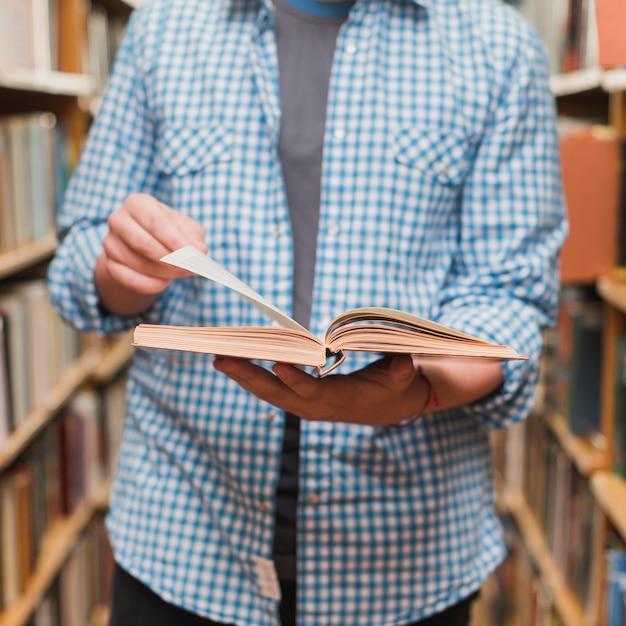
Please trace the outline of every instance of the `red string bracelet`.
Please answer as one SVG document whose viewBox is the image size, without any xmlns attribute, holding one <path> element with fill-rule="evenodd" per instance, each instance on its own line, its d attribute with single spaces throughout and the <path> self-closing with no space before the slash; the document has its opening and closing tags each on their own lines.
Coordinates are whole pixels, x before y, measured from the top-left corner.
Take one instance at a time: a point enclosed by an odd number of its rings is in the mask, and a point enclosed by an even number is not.
<svg viewBox="0 0 626 626">
<path fill-rule="evenodd" d="M 439 405 L 439 400 L 431 381 L 424 371 L 420 364 L 417 368 L 417 374 L 427 385 L 428 389 L 426 399 L 421 411 L 416 414 L 396 423 L 389 425 L 394 428 L 405 428 L 415 423 L 425 412 L 431 401 L 435 406 L 435 407 Z"/>
</svg>

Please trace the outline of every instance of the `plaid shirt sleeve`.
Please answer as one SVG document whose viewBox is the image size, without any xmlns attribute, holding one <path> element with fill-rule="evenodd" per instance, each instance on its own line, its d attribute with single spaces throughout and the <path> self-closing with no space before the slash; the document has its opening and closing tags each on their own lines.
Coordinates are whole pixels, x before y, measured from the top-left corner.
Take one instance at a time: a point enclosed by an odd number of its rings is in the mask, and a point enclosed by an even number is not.
<svg viewBox="0 0 626 626">
<path fill-rule="evenodd" d="M 549 89 L 547 64 L 542 44 L 528 27 L 521 31 L 528 39 L 524 42 L 508 41 L 494 46 L 493 57 L 505 59 L 493 68 L 503 76 L 500 100 L 494 106 L 491 122 L 480 144 L 472 170 L 463 191 L 462 216 L 459 245 L 452 271 L 441 295 L 441 322 L 498 343 L 509 345 L 530 357 L 528 361 L 511 361 L 503 364 L 505 381 L 500 391 L 465 408 L 465 412 L 473 415 L 488 427 L 503 427 L 522 418 L 530 409 L 538 375 L 537 364 L 542 345 L 542 327 L 552 324 L 558 295 L 557 252 L 564 238 L 566 227 L 560 177 L 554 103 Z"/>
<path fill-rule="evenodd" d="M 157 174 L 154 168 L 154 129 L 147 108 L 145 84 L 145 44 L 140 20 L 141 11 L 133 15 L 125 37 L 119 51 L 108 89 L 65 197 L 57 223 L 60 245 L 49 269 L 49 283 L 52 300 L 60 313 L 78 329 L 106 334 L 130 329 L 141 320 L 137 317 L 126 317 L 104 314 L 100 307 L 93 277 L 96 262 L 102 250 L 102 243 L 108 231 L 107 217 L 131 194 L 137 192 L 155 192 Z M 146 317 L 157 319 L 167 297 L 164 293 Z"/>
</svg>

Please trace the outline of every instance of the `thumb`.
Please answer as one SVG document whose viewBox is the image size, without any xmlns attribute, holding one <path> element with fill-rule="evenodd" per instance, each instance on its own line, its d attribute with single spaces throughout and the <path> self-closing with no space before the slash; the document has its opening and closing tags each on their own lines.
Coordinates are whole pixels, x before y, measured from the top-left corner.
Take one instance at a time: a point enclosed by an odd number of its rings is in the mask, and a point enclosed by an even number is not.
<svg viewBox="0 0 626 626">
<path fill-rule="evenodd" d="M 409 355 L 401 355 L 393 358 L 389 366 L 388 371 L 392 381 L 393 382 L 400 385 L 410 382 L 415 377 L 415 369 L 412 357 Z"/>
</svg>

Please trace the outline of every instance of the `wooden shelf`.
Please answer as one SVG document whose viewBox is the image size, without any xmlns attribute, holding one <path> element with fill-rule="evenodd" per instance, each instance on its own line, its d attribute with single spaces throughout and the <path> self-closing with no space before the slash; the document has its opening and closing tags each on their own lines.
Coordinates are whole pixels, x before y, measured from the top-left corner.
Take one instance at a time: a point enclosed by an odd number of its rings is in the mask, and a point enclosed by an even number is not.
<svg viewBox="0 0 626 626">
<path fill-rule="evenodd" d="M 132 333 L 125 333 L 115 338 L 113 344 L 105 350 L 99 363 L 92 373 L 92 378 L 96 383 L 101 385 L 110 382 L 129 362 L 134 352 L 132 345 Z"/>
<path fill-rule="evenodd" d="M 92 613 L 89 622 L 89 626 L 107 626 L 109 622 L 109 616 L 110 612 L 108 607 L 102 606 L 98 606 Z"/>
<path fill-rule="evenodd" d="M 56 236 L 52 233 L 45 238 L 10 251 L 0 253 L 0 279 L 10 276 L 20 271 L 28 268 L 40 262 L 51 258 L 57 245 Z"/>
<path fill-rule="evenodd" d="M 580 473 L 587 476 L 596 471 L 609 469 L 609 462 L 608 447 L 605 439 L 598 436 L 598 444 L 576 436 L 570 432 L 566 419 L 560 415 L 544 416 L 546 423 L 559 442 L 561 447 L 576 465 Z"/>
<path fill-rule="evenodd" d="M 618 69 L 608 70 L 604 72 L 602 79 L 602 89 L 608 93 L 614 93 L 626 91 L 626 68 L 620 68 Z"/>
<path fill-rule="evenodd" d="M 105 7 L 107 10 L 117 14 L 125 14 L 127 15 L 141 4 L 141 2 L 134 2 L 131 0 L 92 0 L 92 4 L 96 4 Z"/>
<path fill-rule="evenodd" d="M 553 93 L 556 97 L 572 95 L 601 88 L 603 74 L 603 70 L 599 67 L 592 67 L 561 74 L 552 75 L 550 78 L 550 86 Z"/>
<path fill-rule="evenodd" d="M 606 514 L 615 528 L 626 541 L 626 481 L 618 476 L 610 472 L 600 472 L 593 475 L 591 479 L 591 485 L 595 498 L 602 509 Z"/>
<path fill-rule="evenodd" d="M 0 626 L 24 626 L 30 618 L 32 613 L 43 596 L 58 574 L 61 568 L 74 548 L 78 539 L 93 517 L 98 505 L 106 495 L 99 495 L 93 501 L 80 506 L 67 518 L 58 522 L 54 527 L 49 530 L 44 540 L 40 557 L 35 571 L 32 575 L 25 591 L 16 602 L 0 614 Z M 108 492 L 108 485 L 101 490 Z"/>
<path fill-rule="evenodd" d="M 92 95 L 95 91 L 96 83 L 94 78 L 88 75 L 53 71 L 43 71 L 23 69 L 11 69 L 1 68 L 0 73 L 0 88 L 73 97 L 83 97 Z"/>
<path fill-rule="evenodd" d="M 622 68 L 608 70 L 595 66 L 566 73 L 551 75 L 550 82 L 551 89 L 555 97 L 561 97 L 578 94 L 595 90 L 601 90 L 607 93 L 616 93 L 626 90 L 626 69 Z"/>
<path fill-rule="evenodd" d="M 49 392 L 42 406 L 36 408 L 8 439 L 0 449 L 0 473 L 19 456 L 19 455 L 35 438 L 73 394 L 90 378 L 100 360 L 100 353 L 96 350 L 88 350 L 69 368 L 65 372 L 59 381 Z"/>
<path fill-rule="evenodd" d="M 556 565 L 550 553 L 543 533 L 533 514 L 528 507 L 522 494 L 518 491 L 506 490 L 503 495 L 508 509 L 515 517 L 526 546 L 553 598 L 555 606 L 565 626 L 585 626 L 586 624 L 583 608 L 578 600 L 567 586 L 559 569 Z"/>
<path fill-rule="evenodd" d="M 626 282 L 612 277 L 603 277 L 597 280 L 597 290 L 598 292 L 605 302 L 609 303 L 623 313 L 626 313 Z"/>
</svg>

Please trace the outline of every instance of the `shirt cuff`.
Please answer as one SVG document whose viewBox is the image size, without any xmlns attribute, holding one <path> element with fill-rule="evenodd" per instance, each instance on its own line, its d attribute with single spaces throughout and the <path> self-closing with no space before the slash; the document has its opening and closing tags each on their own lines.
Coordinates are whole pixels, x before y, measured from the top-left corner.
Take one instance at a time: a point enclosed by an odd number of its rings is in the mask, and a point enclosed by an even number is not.
<svg viewBox="0 0 626 626">
<path fill-rule="evenodd" d="M 103 241 L 109 227 L 104 224 L 93 228 L 70 231 L 60 245 L 49 269 L 48 280 L 52 303 L 67 321 L 78 330 L 106 335 L 127 331 L 148 317 L 158 319 L 160 310 L 164 305 L 165 298 L 160 297 L 146 314 L 129 316 L 110 314 L 101 308 L 94 278 L 96 263 L 103 249 Z"/>
<path fill-rule="evenodd" d="M 521 354 L 530 357 L 526 360 L 511 360 L 502 362 L 503 384 L 491 394 L 458 410 L 479 421 L 485 429 L 503 428 L 523 419 L 531 410 L 537 389 L 539 362 L 542 346 L 542 334 L 540 316 L 536 310 L 518 302 L 507 302 L 505 306 L 483 305 L 476 307 L 464 307 L 444 309 L 438 321 L 453 328 L 488 341 L 509 346 Z"/>
</svg>

